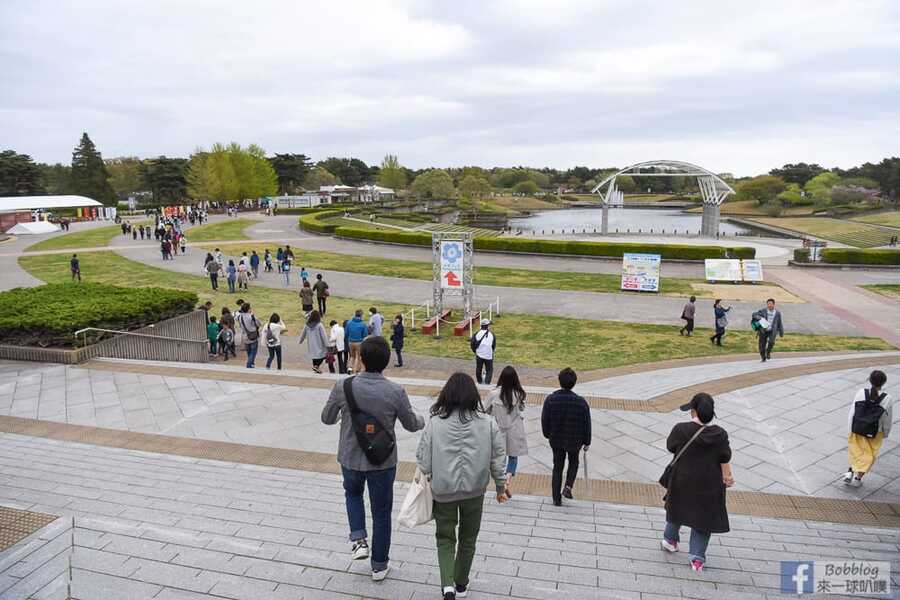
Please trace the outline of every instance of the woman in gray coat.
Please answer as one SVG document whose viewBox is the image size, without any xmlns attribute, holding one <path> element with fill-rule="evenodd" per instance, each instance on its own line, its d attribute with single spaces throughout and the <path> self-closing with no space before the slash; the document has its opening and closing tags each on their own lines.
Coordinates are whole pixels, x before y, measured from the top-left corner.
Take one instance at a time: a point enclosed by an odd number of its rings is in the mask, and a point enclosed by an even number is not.
<svg viewBox="0 0 900 600">
<path fill-rule="evenodd" d="M 308 353 L 313 365 L 312 370 L 316 373 L 321 373 L 320 367 L 326 356 L 328 344 L 328 338 L 318 310 L 311 311 L 298 343 L 302 344 L 306 340 L 308 344 Z"/>
<path fill-rule="evenodd" d="M 494 417 L 504 438 L 507 455 L 507 495 L 511 497 L 509 486 L 511 478 L 515 476 L 517 468 L 518 457 L 528 455 L 528 449 L 524 423 L 526 414 L 525 405 L 526 394 L 520 383 L 516 370 L 511 366 L 506 366 L 501 373 L 496 388 L 492 390 L 487 400 L 487 412 Z"/>
</svg>

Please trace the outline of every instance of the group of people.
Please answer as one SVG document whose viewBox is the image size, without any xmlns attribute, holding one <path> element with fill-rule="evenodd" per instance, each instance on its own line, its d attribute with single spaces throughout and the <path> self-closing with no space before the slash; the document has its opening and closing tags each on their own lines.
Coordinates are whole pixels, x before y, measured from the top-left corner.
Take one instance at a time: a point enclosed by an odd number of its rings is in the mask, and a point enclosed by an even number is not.
<svg viewBox="0 0 900 600">
<path fill-rule="evenodd" d="M 345 495 L 352 559 L 369 559 L 375 582 L 386 578 L 390 564 L 391 514 L 397 459 L 395 429 L 397 421 L 409 432 L 422 431 L 416 452 L 416 463 L 431 489 L 442 598 L 452 600 L 466 596 L 483 513 L 485 493 L 493 480 L 497 503 L 504 504 L 510 499 L 519 457 L 529 453 L 525 431 L 526 394 L 513 367 L 505 367 L 484 405 L 473 377 L 459 372 L 450 376 L 426 417 L 415 413 L 403 388 L 382 375 L 390 360 L 390 349 L 385 338 L 372 334 L 361 343 L 359 352 L 364 371 L 336 383 L 321 414 L 324 425 L 340 424 L 338 455 Z M 666 522 L 659 542 L 662 552 L 680 552 L 681 528 L 689 527 L 688 562 L 693 571 L 703 572 L 711 535 L 730 531 L 725 491 L 736 483 L 731 466 L 732 453 L 727 432 L 715 422 L 715 400 L 702 391 L 680 407 L 690 418 L 673 426 L 665 444 L 673 458 L 659 479 L 665 491 Z M 592 441 L 590 407 L 574 390 L 578 375 L 567 367 L 558 374 L 560 388 L 545 398 L 541 414 L 542 431 L 554 455 L 551 494 L 556 507 L 573 496 L 581 452 L 587 453 Z M 891 399 L 883 390 L 887 378 L 882 371 L 872 371 L 868 387 L 859 391 L 850 410 L 849 457 L 851 467 L 843 482 L 856 487 L 871 467 L 892 423 Z M 363 497 L 368 486 L 372 524 L 371 547 Z"/>
<path fill-rule="evenodd" d="M 770 359 L 777 337 L 784 337 L 784 330 L 782 312 L 776 308 L 776 301 L 772 298 L 768 298 L 765 307 L 754 312 L 751 317 L 751 329 L 757 334 L 758 342 L 758 349 L 762 363 Z M 722 347 L 722 341 L 729 323 L 728 314 L 733 308 L 722 306 L 722 299 L 716 299 L 713 306 L 715 331 L 713 335 L 709 337 L 711 343 Z M 680 330 L 680 335 L 690 337 L 694 331 L 696 311 L 696 296 L 691 296 L 683 308 L 681 318 L 686 323 Z"/>
</svg>

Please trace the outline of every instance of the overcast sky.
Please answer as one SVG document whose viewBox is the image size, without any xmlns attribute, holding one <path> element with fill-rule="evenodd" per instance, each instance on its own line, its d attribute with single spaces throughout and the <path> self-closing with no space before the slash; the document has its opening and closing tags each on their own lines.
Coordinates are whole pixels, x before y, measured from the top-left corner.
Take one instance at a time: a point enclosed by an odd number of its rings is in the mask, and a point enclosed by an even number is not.
<svg viewBox="0 0 900 600">
<path fill-rule="evenodd" d="M 221 142 L 257 143 L 270 152 L 302 152 L 315 159 L 351 155 L 376 164 L 385 153 L 397 153 L 406 166 L 619 166 L 659 157 L 694 162 L 717 172 L 755 174 L 789 162 L 804 161 L 846 167 L 900 153 L 900 1 L 673 2 L 599 1 L 316 2 L 191 0 L 99 1 L 0 1 L 0 149 L 10 148 L 46 162 L 67 162 L 82 131 L 88 131 L 104 156 L 187 156 L 195 147 Z"/>
</svg>

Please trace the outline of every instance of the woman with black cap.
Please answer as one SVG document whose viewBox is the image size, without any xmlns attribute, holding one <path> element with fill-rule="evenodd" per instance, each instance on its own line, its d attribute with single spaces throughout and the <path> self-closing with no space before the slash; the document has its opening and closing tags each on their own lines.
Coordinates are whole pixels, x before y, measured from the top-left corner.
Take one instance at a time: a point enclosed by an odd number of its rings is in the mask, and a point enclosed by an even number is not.
<svg viewBox="0 0 900 600">
<path fill-rule="evenodd" d="M 666 513 L 666 526 L 661 546 L 667 552 L 678 552 L 679 531 L 682 525 L 692 528 L 689 546 L 689 557 L 693 571 L 701 572 L 706 561 L 706 551 L 712 533 L 724 533 L 730 531 L 724 490 L 734 484 L 730 466 L 731 452 L 726 431 L 717 425 L 709 425 L 715 416 L 713 398 L 707 393 L 697 393 L 690 402 L 680 407 L 682 411 L 690 411 L 691 420 L 674 426 L 667 440 L 667 448 L 675 456 L 664 477 L 667 481 L 661 481 L 668 489 L 665 499 Z"/>
</svg>

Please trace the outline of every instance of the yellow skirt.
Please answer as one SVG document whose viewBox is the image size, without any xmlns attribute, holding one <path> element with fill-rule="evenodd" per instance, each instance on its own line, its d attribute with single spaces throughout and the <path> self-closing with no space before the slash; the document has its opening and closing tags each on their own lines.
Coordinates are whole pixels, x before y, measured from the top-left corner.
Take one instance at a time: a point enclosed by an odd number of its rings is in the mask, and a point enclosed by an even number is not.
<svg viewBox="0 0 900 600">
<path fill-rule="evenodd" d="M 854 472 L 868 473 L 873 465 L 884 440 L 884 436 L 883 432 L 879 431 L 874 438 L 868 438 L 851 432 L 848 437 L 848 453 L 850 466 Z"/>
</svg>

